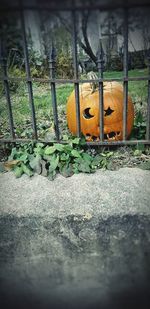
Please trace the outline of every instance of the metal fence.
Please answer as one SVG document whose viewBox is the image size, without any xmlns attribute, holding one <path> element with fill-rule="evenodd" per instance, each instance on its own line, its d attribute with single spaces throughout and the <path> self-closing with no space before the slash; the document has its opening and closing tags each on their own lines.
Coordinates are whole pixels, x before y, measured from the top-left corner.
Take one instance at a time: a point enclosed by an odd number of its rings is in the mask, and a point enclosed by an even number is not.
<svg viewBox="0 0 150 309">
<path fill-rule="evenodd" d="M 77 11 L 86 9 L 83 7 L 75 7 L 63 8 L 58 3 L 57 8 L 59 10 L 64 10 L 68 9 L 71 13 L 72 19 L 72 44 L 73 56 L 74 78 L 70 79 L 55 79 L 55 62 L 54 47 L 52 46 L 49 59 L 49 73 L 50 71 L 49 79 L 39 78 L 32 78 L 30 72 L 29 56 L 28 52 L 24 13 L 26 9 L 36 10 L 40 9 L 56 10 L 56 8 L 50 7 L 40 6 L 24 7 L 20 4 L 19 6 L 9 7 L 2 8 L 1 12 L 12 11 L 19 12 L 21 24 L 23 43 L 24 54 L 25 60 L 26 78 L 22 78 L 8 77 L 7 72 L 7 60 L 5 56 L 5 51 L 3 47 L 3 38 L 1 38 L 0 45 L 0 59 L 3 73 L 1 77 L 4 85 L 6 99 L 8 110 L 8 114 L 11 138 L 7 139 L 1 138 L 0 143 L 17 142 L 27 142 L 32 140 L 27 139 L 17 138 L 15 135 L 12 108 L 9 85 L 10 81 L 19 81 L 23 80 L 26 81 L 28 87 L 29 101 L 30 106 L 33 132 L 33 141 L 39 140 L 37 131 L 36 116 L 34 104 L 34 99 L 32 85 L 33 81 L 37 81 L 50 84 L 51 89 L 52 101 L 54 124 L 54 128 L 57 142 L 61 142 L 59 128 L 57 105 L 56 86 L 58 84 L 62 84 L 70 83 L 74 84 L 76 104 L 77 128 L 77 134 L 79 137 L 81 132 L 80 115 L 80 104 L 79 85 L 80 83 L 97 82 L 99 86 L 99 97 L 100 141 L 86 142 L 92 145 L 131 145 L 141 143 L 146 144 L 150 144 L 150 54 L 148 58 L 148 76 L 142 77 L 128 77 L 128 7 L 122 7 L 124 14 L 124 28 L 123 32 L 124 38 L 123 67 L 123 78 L 115 78 L 107 79 L 103 77 L 103 53 L 101 45 L 99 45 L 97 66 L 98 74 L 98 78 L 93 80 L 88 79 L 84 80 L 79 79 L 78 69 L 77 48 L 77 40 L 76 17 Z M 119 81 L 123 83 L 124 95 L 123 118 L 123 141 L 108 141 L 104 140 L 104 117 L 103 112 L 104 108 L 103 95 L 103 81 Z M 144 80 L 148 82 L 147 120 L 146 131 L 146 136 L 145 140 L 127 140 L 127 121 L 128 99 L 128 81 L 141 81 Z M 114 9 L 114 5 L 112 8 L 109 4 L 106 8 L 98 4 L 87 8 L 93 10 L 97 9 L 104 10 Z"/>
</svg>

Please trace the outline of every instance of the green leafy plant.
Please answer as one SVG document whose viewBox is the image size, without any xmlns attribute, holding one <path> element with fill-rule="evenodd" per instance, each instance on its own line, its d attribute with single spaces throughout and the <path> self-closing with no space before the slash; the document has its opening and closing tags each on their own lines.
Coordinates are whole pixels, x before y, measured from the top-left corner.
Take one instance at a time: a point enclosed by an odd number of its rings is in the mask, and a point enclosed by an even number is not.
<svg viewBox="0 0 150 309">
<path fill-rule="evenodd" d="M 8 68 L 8 74 L 10 77 L 21 78 L 25 78 L 26 76 L 25 70 L 23 68 L 19 68 L 17 65 L 13 65 L 15 66 Z M 17 81 L 10 81 L 9 86 L 10 86 L 10 90 L 13 94 L 14 93 L 19 90 L 19 94 L 23 94 L 24 86 L 24 82 L 19 80 L 15 80 Z"/>
<path fill-rule="evenodd" d="M 136 115 L 135 119 L 134 120 L 134 125 L 133 130 L 131 136 L 132 138 L 135 137 L 140 140 L 141 139 L 145 139 L 146 129 L 146 123 L 144 118 L 143 115 L 140 110 L 139 110 Z"/>
<path fill-rule="evenodd" d="M 12 148 L 12 150 L 7 163 L 14 172 L 17 177 L 21 177 L 22 174 L 27 174 L 30 178 L 35 173 L 43 176 L 47 176 L 51 181 L 56 177 L 57 173 L 59 173 L 66 177 L 82 172 L 87 173 L 92 173 L 98 168 L 107 168 L 109 159 L 113 154 L 113 152 L 107 152 L 98 154 L 94 157 L 86 151 L 84 150 L 85 140 L 86 139 L 77 137 L 69 138 L 66 136 L 63 137 L 63 143 L 53 143 L 50 145 L 46 145 L 42 143 L 38 143 L 34 144 L 33 143 L 25 144 Z"/>
<path fill-rule="evenodd" d="M 57 57 L 56 66 L 56 75 L 61 78 L 72 78 L 73 76 L 73 67 L 72 60 L 70 56 L 70 55 L 65 56 L 67 55 L 65 53 L 61 51 L 58 55 Z"/>
<path fill-rule="evenodd" d="M 113 151 L 104 151 L 106 152 L 101 152 L 101 153 L 96 155 L 93 159 L 92 165 L 95 166 L 96 170 L 98 168 L 108 169 L 109 167 L 110 160 L 114 153 Z"/>
<path fill-rule="evenodd" d="M 135 148 L 133 153 L 135 157 L 136 156 L 141 156 L 143 152 L 144 154 L 145 150 L 145 145 L 141 143 L 137 144 Z"/>
</svg>

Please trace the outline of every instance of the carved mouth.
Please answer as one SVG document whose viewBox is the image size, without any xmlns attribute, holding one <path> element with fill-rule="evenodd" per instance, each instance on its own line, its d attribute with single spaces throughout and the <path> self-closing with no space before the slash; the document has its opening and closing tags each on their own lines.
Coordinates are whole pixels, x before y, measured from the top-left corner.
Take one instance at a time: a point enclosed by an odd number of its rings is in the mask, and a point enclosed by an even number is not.
<svg viewBox="0 0 150 309">
<path fill-rule="evenodd" d="M 115 132 L 113 131 L 111 132 L 110 132 L 106 134 L 104 134 L 104 139 L 108 140 L 112 139 L 110 140 L 116 140 L 121 134 L 121 132 L 119 131 Z"/>
<path fill-rule="evenodd" d="M 111 131 L 113 132 L 110 132 L 106 134 L 104 134 L 104 140 L 118 140 L 119 136 L 120 138 L 121 133 L 120 131 L 114 132 L 116 131 Z M 94 136 L 88 133 L 86 135 L 86 140 L 91 141 L 99 141 L 99 137 L 98 136 Z"/>
<path fill-rule="evenodd" d="M 86 119 L 90 119 L 94 117 L 95 116 L 90 114 L 90 109 L 92 108 L 86 108 L 83 113 L 83 117 Z"/>
<path fill-rule="evenodd" d="M 86 140 L 89 141 L 98 141 L 99 139 L 99 137 L 92 135 L 88 133 L 86 135 Z"/>
</svg>

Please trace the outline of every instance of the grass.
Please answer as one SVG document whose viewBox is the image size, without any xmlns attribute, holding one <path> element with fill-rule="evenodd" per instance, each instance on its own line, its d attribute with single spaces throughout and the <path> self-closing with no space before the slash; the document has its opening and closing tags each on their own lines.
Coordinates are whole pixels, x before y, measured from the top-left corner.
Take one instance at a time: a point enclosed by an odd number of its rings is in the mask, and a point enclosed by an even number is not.
<svg viewBox="0 0 150 309">
<path fill-rule="evenodd" d="M 128 84 L 129 92 L 134 102 L 140 101 L 142 102 L 147 101 L 147 93 L 148 85 L 147 81 L 130 81 Z M 129 77 L 143 77 L 148 75 L 148 71 L 149 70 L 145 69 L 140 70 L 136 69 L 134 70 L 130 70 L 129 73 Z M 104 75 L 105 78 L 119 78 L 123 77 L 123 72 L 119 72 L 114 71 L 110 72 L 105 72 Z"/>
<path fill-rule="evenodd" d="M 30 110 L 27 87 L 25 83 L 22 83 L 21 86 L 16 89 L 16 92 L 11 94 L 12 110 L 13 110 L 14 124 L 15 125 L 17 134 L 21 135 L 26 128 L 26 133 L 32 134 L 31 129 Z M 49 87 L 45 85 L 38 83 L 33 83 L 34 104 L 35 108 L 37 122 L 37 126 L 41 127 L 41 122 L 44 128 L 44 124 L 45 122 L 45 127 L 49 127 L 51 125 L 51 121 L 53 117 L 52 112 L 52 106 L 51 91 Z M 65 106 L 67 99 L 69 95 L 73 89 L 73 85 L 64 85 L 56 89 L 58 109 L 62 112 L 62 106 L 65 112 Z M 0 135 L 2 135 L 6 132 L 5 136 L 9 136 L 7 132 L 8 123 L 7 118 L 7 112 L 6 101 L 3 95 L 0 100 L 0 120 L 1 126 Z"/>
<path fill-rule="evenodd" d="M 128 73 L 129 77 L 135 77 L 139 76 L 140 77 L 149 75 L 148 74 L 148 70 L 146 69 L 133 69 L 135 70 L 130 70 Z M 118 78 L 123 77 L 123 71 L 111 71 L 109 72 L 104 72 L 104 77 L 107 78 Z"/>
<path fill-rule="evenodd" d="M 22 81 L 17 88 L 15 84 L 11 85 L 16 90 L 11 93 L 11 97 L 14 120 L 14 123 L 16 128 L 16 132 L 18 136 L 27 136 L 29 137 L 32 133 L 31 127 L 30 110 L 28 96 L 27 85 Z M 34 102 L 38 128 L 41 135 L 45 133 L 46 130 L 53 126 L 53 119 L 52 106 L 51 93 L 49 85 L 36 82 L 34 82 L 33 85 Z M 135 107 L 136 112 L 140 110 L 144 116 L 146 115 L 147 95 L 147 81 L 133 81 L 129 83 L 129 92 L 133 100 Z M 67 127 L 66 123 L 65 110 L 67 99 L 73 88 L 73 84 L 67 84 L 63 85 L 56 86 L 58 110 L 60 121 L 61 129 L 63 130 Z M 4 95 L 1 95 L 0 102 L 0 116 L 1 130 L 0 135 L 8 137 L 9 136 L 8 129 L 7 110 L 6 103 Z M 129 71 L 129 76 L 135 77 L 138 76 L 147 76 L 147 69 L 142 70 L 133 70 Z M 123 76 L 123 72 L 105 72 L 104 75 L 105 78 L 115 78 Z"/>
</svg>

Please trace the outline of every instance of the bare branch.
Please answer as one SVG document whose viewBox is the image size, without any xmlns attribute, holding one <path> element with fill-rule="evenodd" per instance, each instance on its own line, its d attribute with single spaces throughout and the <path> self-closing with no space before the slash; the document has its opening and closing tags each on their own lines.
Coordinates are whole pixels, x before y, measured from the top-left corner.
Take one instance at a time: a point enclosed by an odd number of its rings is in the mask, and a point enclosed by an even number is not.
<svg viewBox="0 0 150 309">
<path fill-rule="evenodd" d="M 80 46 L 90 58 L 96 65 L 97 58 L 94 54 L 88 39 L 87 31 L 89 15 L 90 14 L 89 11 L 85 11 L 82 16 L 81 27 L 84 43 L 82 40 L 79 33 L 77 35 L 77 39 L 78 43 Z M 58 13 L 56 13 L 56 15 L 61 21 L 64 26 L 69 33 L 71 33 L 72 29 L 72 25 L 68 23 L 68 19 L 67 21 L 63 16 Z"/>
<path fill-rule="evenodd" d="M 90 44 L 88 39 L 87 30 L 88 24 L 89 14 L 89 10 L 88 12 L 83 14 L 82 17 L 82 31 L 85 44 L 82 43 L 80 39 L 80 44 L 81 46 L 93 61 L 96 65 L 97 59 L 97 58 L 93 52 Z"/>
</svg>

